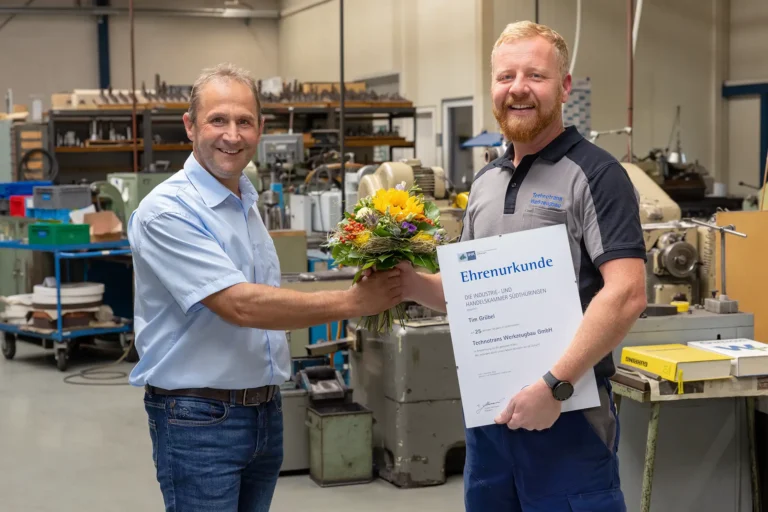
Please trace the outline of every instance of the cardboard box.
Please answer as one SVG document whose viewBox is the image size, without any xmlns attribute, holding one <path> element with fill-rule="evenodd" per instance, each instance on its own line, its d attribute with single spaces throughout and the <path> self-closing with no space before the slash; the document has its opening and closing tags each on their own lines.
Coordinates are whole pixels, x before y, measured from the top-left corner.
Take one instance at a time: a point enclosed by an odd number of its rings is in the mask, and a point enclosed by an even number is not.
<svg viewBox="0 0 768 512">
<path fill-rule="evenodd" d="M 84 215 L 84 222 L 90 226 L 90 234 L 92 242 L 99 242 L 114 241 L 122 239 L 123 235 L 123 224 L 113 211 L 103 211 L 101 212 L 91 213 Z"/>
</svg>

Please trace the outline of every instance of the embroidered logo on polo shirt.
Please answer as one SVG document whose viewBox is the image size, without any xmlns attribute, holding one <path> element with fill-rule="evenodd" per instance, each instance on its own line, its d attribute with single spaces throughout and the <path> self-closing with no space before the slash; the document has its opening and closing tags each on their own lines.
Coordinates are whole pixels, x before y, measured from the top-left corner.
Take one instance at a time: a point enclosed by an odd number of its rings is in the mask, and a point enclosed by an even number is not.
<svg viewBox="0 0 768 512">
<path fill-rule="evenodd" d="M 534 192 L 530 202 L 531 205 L 533 205 L 554 208 L 563 208 L 564 197 L 552 194 L 545 194 Z"/>
</svg>

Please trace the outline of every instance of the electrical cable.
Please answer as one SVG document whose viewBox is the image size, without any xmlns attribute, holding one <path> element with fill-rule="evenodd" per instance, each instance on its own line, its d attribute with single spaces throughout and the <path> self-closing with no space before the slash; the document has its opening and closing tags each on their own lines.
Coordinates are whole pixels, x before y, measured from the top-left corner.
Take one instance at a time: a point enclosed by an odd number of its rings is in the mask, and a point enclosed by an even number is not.
<svg viewBox="0 0 768 512">
<path fill-rule="evenodd" d="M 576 30 L 575 39 L 571 62 L 569 72 L 572 75 L 575 68 L 576 58 L 577 57 L 580 39 L 581 26 L 582 4 L 582 0 L 577 0 L 577 7 Z"/>
<path fill-rule="evenodd" d="M 634 57 L 637 44 L 637 40 L 639 29 L 639 25 L 640 19 L 642 12 L 643 0 L 637 0 L 633 30 L 633 55 Z"/>
<path fill-rule="evenodd" d="M 47 150 L 43 148 L 33 148 L 25 152 L 19 160 L 17 168 L 17 174 L 19 181 L 26 181 L 23 179 L 26 175 L 25 168 L 27 172 L 29 169 L 27 166 L 31 156 L 40 153 L 48 160 L 49 166 L 49 173 L 46 180 L 53 182 L 57 178 L 59 171 L 58 163 L 54 155 L 53 155 Z"/>
<path fill-rule="evenodd" d="M 85 369 L 75 374 L 70 375 L 64 378 L 63 382 L 67 384 L 76 385 L 105 386 L 119 386 L 130 385 L 129 381 L 117 382 L 108 382 L 120 379 L 127 379 L 129 374 L 123 371 L 109 369 L 123 362 L 134 347 L 135 338 L 132 335 L 130 343 L 119 359 L 114 362 Z M 72 380 L 77 378 L 92 382 L 78 382 Z"/>
</svg>

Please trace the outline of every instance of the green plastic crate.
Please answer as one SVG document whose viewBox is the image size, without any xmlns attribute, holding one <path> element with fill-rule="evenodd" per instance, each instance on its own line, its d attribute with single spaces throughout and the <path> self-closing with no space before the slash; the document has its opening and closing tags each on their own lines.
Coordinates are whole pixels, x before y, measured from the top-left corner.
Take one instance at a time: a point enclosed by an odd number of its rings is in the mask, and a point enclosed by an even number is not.
<svg viewBox="0 0 768 512">
<path fill-rule="evenodd" d="M 28 226 L 28 232 L 29 244 L 34 245 L 69 245 L 86 244 L 90 243 L 90 226 L 86 224 L 63 224 L 35 223 Z"/>
</svg>

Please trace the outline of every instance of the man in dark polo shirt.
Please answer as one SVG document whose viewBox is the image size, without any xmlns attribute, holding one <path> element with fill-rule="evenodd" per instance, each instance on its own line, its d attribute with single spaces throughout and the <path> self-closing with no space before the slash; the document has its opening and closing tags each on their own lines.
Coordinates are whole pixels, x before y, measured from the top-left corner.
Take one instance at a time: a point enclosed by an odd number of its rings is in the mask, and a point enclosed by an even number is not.
<svg viewBox="0 0 768 512">
<path fill-rule="evenodd" d="M 473 182 L 461 237 L 463 241 L 558 224 L 566 224 L 584 313 L 583 320 L 569 346 L 549 372 L 517 394 L 491 426 L 466 429 L 465 502 L 467 511 L 544 512 L 617 512 L 626 510 L 620 487 L 617 454 L 619 430 L 609 379 L 616 370 L 611 354 L 645 307 L 645 248 L 640 224 L 637 194 L 623 167 L 609 154 L 587 141 L 572 127 L 564 128 L 561 109 L 571 89 L 571 77 L 568 73 L 568 49 L 561 36 L 547 27 L 527 21 L 509 25 L 499 37 L 492 54 L 492 96 L 495 116 L 510 146 L 505 154 L 479 171 Z M 402 265 L 403 297 L 445 312 L 445 302 L 440 276 L 417 273 L 408 265 Z M 593 409 L 561 413 L 561 405 L 573 392 L 572 384 L 588 371 L 595 371 L 602 406 Z"/>
</svg>

